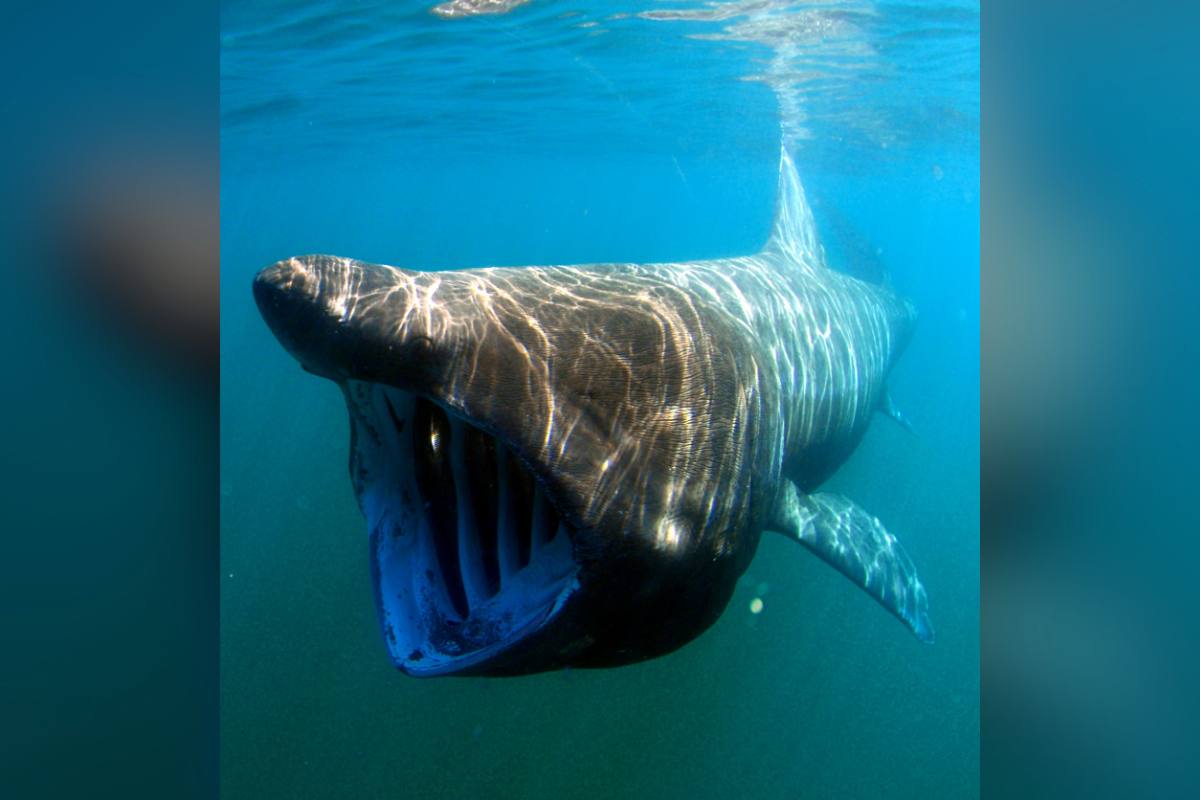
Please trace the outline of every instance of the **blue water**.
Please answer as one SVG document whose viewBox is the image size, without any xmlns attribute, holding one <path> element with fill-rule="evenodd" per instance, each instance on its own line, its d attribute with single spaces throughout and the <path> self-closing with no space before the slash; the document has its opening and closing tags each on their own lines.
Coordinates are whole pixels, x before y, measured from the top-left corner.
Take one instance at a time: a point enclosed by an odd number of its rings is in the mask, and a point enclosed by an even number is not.
<svg viewBox="0 0 1200 800">
<path fill-rule="evenodd" d="M 698 798 L 853 797 L 966 797 L 978 795 L 979 661 L 979 9 L 973 4 L 607 3 L 533 2 L 503 15 L 441 20 L 420 3 L 225 3 L 222 18 L 222 789 L 226 797 Z M 711 630 L 675 654 L 636 666 L 508 679 L 410 679 L 393 670 L 379 637 L 367 565 L 366 532 L 347 477 L 348 424 L 337 387 L 303 372 L 275 341 L 254 309 L 248 285 L 257 269 L 286 256 L 318 251 L 419 268 L 578 262 L 681 260 L 745 254 L 761 248 L 770 224 L 781 135 L 792 149 L 832 263 L 857 274 L 886 272 L 922 313 L 917 334 L 890 381 L 895 399 L 918 428 L 914 437 L 881 416 L 831 486 L 881 517 L 909 550 L 929 590 L 938 642 L 925 647 L 846 579 L 783 537 L 767 536 L 723 617 Z"/>
</svg>

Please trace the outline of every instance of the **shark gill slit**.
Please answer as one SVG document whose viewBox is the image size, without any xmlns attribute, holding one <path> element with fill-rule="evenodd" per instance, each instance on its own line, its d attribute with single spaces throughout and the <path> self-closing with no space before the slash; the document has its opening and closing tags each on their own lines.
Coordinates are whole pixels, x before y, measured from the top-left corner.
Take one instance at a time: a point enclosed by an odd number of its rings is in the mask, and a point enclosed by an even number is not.
<svg viewBox="0 0 1200 800">
<path fill-rule="evenodd" d="M 530 564 L 534 488 L 532 476 L 521 466 L 516 456 L 505 448 L 504 471 L 508 491 L 505 500 L 509 523 L 504 528 L 507 547 L 515 554 L 516 571 Z"/>
<path fill-rule="evenodd" d="M 415 396 L 411 414 L 413 476 L 436 556 L 437 578 L 449 604 L 451 623 L 467 620 L 474 610 L 496 595 L 538 557 L 539 552 L 566 531 L 566 525 L 545 492 L 513 452 L 499 440 L 423 397 Z M 386 408 L 398 433 L 405 430 L 405 418 L 388 398 Z"/>
<path fill-rule="evenodd" d="M 405 427 L 405 420 L 397 413 L 390 397 L 388 393 L 384 391 L 383 396 L 388 413 L 398 434 L 402 434 Z"/>
<path fill-rule="evenodd" d="M 498 558 L 498 541 L 500 532 L 498 528 L 498 478 L 495 439 L 471 425 L 464 425 L 464 460 L 473 519 L 475 523 L 484 590 L 487 597 L 493 597 L 500 590 L 500 574 Z"/>
<path fill-rule="evenodd" d="M 538 485 L 535 489 L 533 504 L 531 532 L 531 558 L 536 555 L 541 548 L 545 547 L 554 536 L 559 526 L 559 519 L 553 504 L 549 502 L 542 487 Z"/>
<path fill-rule="evenodd" d="M 509 467 L 510 455 L 504 445 L 494 448 L 493 454 L 497 480 L 497 498 L 496 517 L 497 539 L 497 563 L 502 587 L 507 585 L 520 568 L 518 543 L 516 534 L 515 491 L 515 477 L 511 473 Z"/>
<path fill-rule="evenodd" d="M 414 473 L 418 492 L 426 512 L 433 540 L 442 585 L 459 620 L 466 619 L 469 614 L 468 596 L 459 561 L 458 530 L 458 508 L 453 471 L 449 461 L 451 427 L 444 410 L 424 398 L 417 398 L 414 409 L 413 439 Z"/>
</svg>

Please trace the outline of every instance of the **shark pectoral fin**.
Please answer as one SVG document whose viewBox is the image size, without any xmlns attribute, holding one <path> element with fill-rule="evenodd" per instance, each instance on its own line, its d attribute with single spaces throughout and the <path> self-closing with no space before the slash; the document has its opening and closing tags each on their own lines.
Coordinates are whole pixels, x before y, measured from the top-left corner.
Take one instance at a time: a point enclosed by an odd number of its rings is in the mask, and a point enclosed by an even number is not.
<svg viewBox="0 0 1200 800">
<path fill-rule="evenodd" d="M 900 410 L 896 405 L 892 397 L 889 389 L 885 386 L 879 400 L 878 410 L 885 415 L 891 418 L 907 431 L 916 436 L 916 430 L 911 422 Z"/>
<path fill-rule="evenodd" d="M 922 642 L 933 643 L 934 633 L 928 611 L 928 597 L 911 560 L 895 538 L 885 530 L 879 520 L 840 495 L 828 493 L 803 494 L 788 480 L 780 492 L 769 527 L 797 540 L 852 580 L 907 625 Z"/>
</svg>

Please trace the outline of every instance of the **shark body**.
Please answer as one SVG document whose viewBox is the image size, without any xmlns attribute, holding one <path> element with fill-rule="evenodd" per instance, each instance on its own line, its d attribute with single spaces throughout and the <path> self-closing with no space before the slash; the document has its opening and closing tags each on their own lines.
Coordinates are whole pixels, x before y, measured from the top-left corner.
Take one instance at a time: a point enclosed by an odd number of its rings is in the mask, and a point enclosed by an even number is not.
<svg viewBox="0 0 1200 800">
<path fill-rule="evenodd" d="M 253 284 L 260 311 L 279 340 L 308 370 L 340 384 L 352 419 L 351 476 L 369 531 L 375 596 L 385 640 L 395 665 L 410 675 L 520 674 L 570 666 L 615 666 L 670 652 L 698 635 L 720 616 L 766 529 L 788 534 L 847 575 L 927 642 L 933 639 L 926 594 L 906 553 L 876 519 L 842 496 L 814 491 L 858 445 L 875 410 L 891 411 L 884 380 L 912 334 L 914 308 L 889 290 L 828 269 L 796 170 L 786 150 L 782 153 L 775 230 L 761 253 L 738 258 L 677 263 L 488 268 L 426 273 L 329 256 L 291 257 L 261 271 Z"/>
</svg>

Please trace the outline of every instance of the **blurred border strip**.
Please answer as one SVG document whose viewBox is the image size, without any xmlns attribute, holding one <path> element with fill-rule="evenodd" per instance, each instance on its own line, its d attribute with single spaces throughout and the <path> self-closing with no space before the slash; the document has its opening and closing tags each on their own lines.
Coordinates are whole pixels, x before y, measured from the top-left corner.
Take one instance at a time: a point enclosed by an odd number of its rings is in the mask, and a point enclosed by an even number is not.
<svg viewBox="0 0 1200 800">
<path fill-rule="evenodd" d="M 3 533 L 6 557 L 0 563 L 4 616 L 0 685 L 3 711 L 0 792 L 10 797 L 203 797 L 217 794 L 218 656 L 217 650 L 218 174 L 219 6 L 190 0 L 170 4 L 119 1 L 105 4 L 45 3 L 10 10 L 3 35 L 7 65 L 4 163 L 4 305 L 0 333 L 4 362 Z"/>
<path fill-rule="evenodd" d="M 989 3 L 983 18 L 983 152 L 982 581 L 982 788 L 988 797 L 1194 797 L 1194 689 L 1197 523 L 1192 479 L 1197 473 L 1195 283 L 1195 116 L 1193 11 L 1175 3 Z"/>
</svg>

